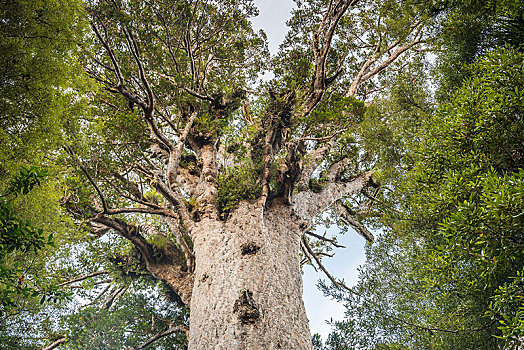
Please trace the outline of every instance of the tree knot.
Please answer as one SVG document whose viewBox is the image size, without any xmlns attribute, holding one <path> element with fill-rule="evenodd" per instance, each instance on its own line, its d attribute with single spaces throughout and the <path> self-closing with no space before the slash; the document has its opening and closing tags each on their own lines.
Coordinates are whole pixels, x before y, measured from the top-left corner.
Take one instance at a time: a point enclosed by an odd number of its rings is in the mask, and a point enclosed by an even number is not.
<svg viewBox="0 0 524 350">
<path fill-rule="evenodd" d="M 241 247 L 241 254 L 244 255 L 253 255 L 257 253 L 260 248 L 256 243 L 252 242 L 247 242 L 249 243 L 242 244 Z"/>
<path fill-rule="evenodd" d="M 260 318 L 260 313 L 253 297 L 253 293 L 248 290 L 243 290 L 240 294 L 239 298 L 235 302 L 233 310 L 238 316 L 243 324 L 254 324 Z"/>
</svg>

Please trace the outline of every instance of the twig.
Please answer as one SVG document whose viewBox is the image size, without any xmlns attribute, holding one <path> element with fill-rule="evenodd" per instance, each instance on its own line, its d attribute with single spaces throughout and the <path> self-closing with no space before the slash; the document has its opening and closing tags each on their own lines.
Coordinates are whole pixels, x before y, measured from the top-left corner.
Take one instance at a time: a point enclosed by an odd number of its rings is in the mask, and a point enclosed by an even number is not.
<svg viewBox="0 0 524 350">
<path fill-rule="evenodd" d="M 341 287 L 354 294 L 358 296 L 362 296 L 360 294 L 344 284 L 344 283 L 336 280 L 323 265 L 320 260 L 314 253 L 308 243 L 304 235 L 303 234 L 302 239 L 303 244 L 310 256 L 312 256 L 320 269 L 324 272 L 330 281 L 337 287 Z"/>
<path fill-rule="evenodd" d="M 146 340 L 146 341 L 134 349 L 137 350 L 145 349 L 148 346 L 157 340 L 164 337 L 177 332 L 188 332 L 188 327 L 184 325 L 179 325 L 177 326 L 171 327 L 166 330 L 155 335 Z M 132 350 L 132 348 L 128 348 L 128 350 Z"/>
<path fill-rule="evenodd" d="M 334 246 L 338 248 L 346 248 L 345 246 L 335 243 L 335 241 L 334 239 L 326 238 L 328 237 L 318 235 L 310 231 L 307 231 L 306 234 L 308 234 L 316 238 L 330 243 Z"/>
</svg>

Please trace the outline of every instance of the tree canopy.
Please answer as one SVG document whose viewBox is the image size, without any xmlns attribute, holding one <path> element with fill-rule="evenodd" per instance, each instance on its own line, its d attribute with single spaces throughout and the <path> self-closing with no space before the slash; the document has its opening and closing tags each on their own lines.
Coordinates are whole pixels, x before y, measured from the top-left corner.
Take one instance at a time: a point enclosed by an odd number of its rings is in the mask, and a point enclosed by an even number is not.
<svg viewBox="0 0 524 350">
<path fill-rule="evenodd" d="M 364 348 L 368 349 L 455 348 L 520 348 L 522 340 L 522 219 L 522 61 L 521 42 L 513 40 L 521 29 L 517 24 L 522 13 L 522 6 L 500 2 L 468 7 L 456 6 L 447 21 L 469 31 L 471 16 L 489 20 L 470 31 L 443 36 L 444 51 L 437 70 L 441 89 L 454 89 L 437 93 L 436 108 L 429 108 L 427 99 L 419 87 L 399 86 L 392 92 L 389 104 L 383 105 L 377 114 L 370 112 L 367 116 L 372 122 L 381 117 L 386 124 L 380 127 L 393 135 L 392 139 L 404 156 L 400 158 L 382 154 L 392 141 L 372 141 L 368 147 L 381 150 L 377 154 L 383 165 L 385 175 L 393 174 L 392 191 L 383 195 L 380 210 L 384 231 L 374 246 L 368 249 L 366 264 L 360 269 L 360 280 L 353 293 L 326 285 L 322 286 L 326 293 L 346 303 L 348 319 L 334 324 L 334 331 L 325 344 L 325 349 Z M 469 45 L 475 42 L 475 47 L 467 55 L 471 59 L 453 60 L 466 52 L 447 47 L 452 44 Z M 403 142 L 406 126 L 415 131 L 410 142 Z M 480 12 L 485 6 L 497 8 L 497 12 L 490 13 Z M 398 110 L 408 117 L 398 121 Z M 478 39 L 466 42 L 471 34 Z M 450 67 L 459 68 L 454 74 Z"/>
<path fill-rule="evenodd" d="M 0 338 L 5 348 L 42 349 L 187 349 L 219 348 L 223 337 L 231 350 L 256 348 L 255 340 L 268 347 L 312 347 L 301 299 L 300 266 L 309 263 L 323 271 L 331 282 L 321 284 L 326 293 L 347 304 L 347 320 L 334 323 L 334 331 L 324 345 L 314 336 L 314 346 L 327 349 L 476 348 L 518 347 L 523 337 L 522 295 L 523 115 L 522 4 L 510 1 L 468 2 L 442 1 L 298 1 L 288 23 L 289 31 L 277 55 L 270 57 L 264 32 L 254 32 L 249 19 L 258 14 L 254 2 L 245 0 L 207 1 L 172 0 L 34 1 L 15 0 L 2 6 L 1 36 L 2 64 L 0 144 L 1 207 L 0 270 Z M 321 263 L 338 244 L 336 238 L 315 233 L 316 226 L 338 224 L 342 233 L 354 230 L 371 243 L 358 286 L 350 288 L 329 273 Z M 260 80 L 261 72 L 273 72 L 271 81 Z M 376 238 L 370 227 L 384 230 Z"/>
</svg>

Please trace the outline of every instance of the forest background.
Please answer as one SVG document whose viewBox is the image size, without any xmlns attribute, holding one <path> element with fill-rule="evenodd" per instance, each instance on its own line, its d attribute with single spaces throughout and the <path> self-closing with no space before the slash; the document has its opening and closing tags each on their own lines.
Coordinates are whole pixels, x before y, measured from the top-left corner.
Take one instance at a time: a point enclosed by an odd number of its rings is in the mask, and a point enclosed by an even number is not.
<svg viewBox="0 0 524 350">
<path fill-rule="evenodd" d="M 522 51 L 524 16 L 521 1 L 481 1 L 368 2 L 369 27 L 384 20 L 393 32 L 400 12 L 408 16 L 414 7 L 425 14 L 425 44 L 404 53 L 405 57 L 355 97 L 363 103 L 346 141 L 351 151 L 372 169 L 380 186 L 357 199 L 356 225 L 335 217 L 319 217 L 322 225 L 341 225 L 340 234 L 346 234 L 348 227 L 366 232 L 369 226 L 383 231 L 367 249 L 367 262 L 360 270 L 359 282 L 351 289 L 330 275 L 320 289 L 346 306 L 346 319 L 333 323 L 333 331 L 322 345 L 318 336 L 313 336 L 316 349 L 481 349 L 520 348 L 524 334 L 524 272 L 523 268 L 524 138 L 523 133 L 524 63 Z M 67 348 L 184 348 L 189 316 L 164 285 L 144 274 L 127 240 L 109 234 L 100 239 L 92 239 L 97 233 L 80 214 L 97 196 L 78 155 L 79 137 L 96 114 L 94 101 L 107 100 L 99 84 L 85 73 L 96 48 L 83 3 L 67 1 L 5 1 L 2 11 L 0 50 L 3 70 L 0 169 L 2 180 L 0 263 L 1 312 L 0 337 L 3 349 Z M 277 73 L 275 81 L 283 85 L 301 83 L 289 80 L 290 72 L 308 76 L 307 55 L 291 57 L 298 64 L 287 66 L 286 59 L 308 12 L 326 4 L 321 1 L 302 1 L 290 21 L 290 34 L 272 61 Z M 121 131 L 140 133 L 135 113 L 129 113 L 115 125 L 103 120 L 90 125 L 92 134 L 116 139 Z M 320 240 L 310 242 L 319 261 L 332 251 L 332 246 Z M 151 237 L 152 243 L 162 247 L 163 239 Z M 316 265 L 321 271 L 321 266 L 315 259 L 303 263 Z M 350 20 L 363 23 L 367 17 L 355 17 Z M 321 176 L 312 186 L 322 186 Z"/>
</svg>

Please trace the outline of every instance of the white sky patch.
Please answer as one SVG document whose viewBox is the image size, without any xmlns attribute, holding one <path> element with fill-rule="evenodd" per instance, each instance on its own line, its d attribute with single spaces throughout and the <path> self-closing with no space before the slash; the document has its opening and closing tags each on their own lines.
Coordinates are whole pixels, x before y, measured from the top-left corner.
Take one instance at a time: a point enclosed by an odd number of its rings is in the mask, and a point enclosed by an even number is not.
<svg viewBox="0 0 524 350">
<path fill-rule="evenodd" d="M 254 29 L 257 30 L 263 29 L 267 35 L 269 45 L 269 49 L 272 55 L 276 54 L 280 45 L 283 41 L 288 30 L 285 22 L 291 18 L 291 11 L 294 6 L 294 2 L 291 0 L 254 0 L 255 3 L 260 12 L 259 16 L 251 19 Z"/>
</svg>

